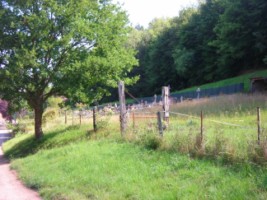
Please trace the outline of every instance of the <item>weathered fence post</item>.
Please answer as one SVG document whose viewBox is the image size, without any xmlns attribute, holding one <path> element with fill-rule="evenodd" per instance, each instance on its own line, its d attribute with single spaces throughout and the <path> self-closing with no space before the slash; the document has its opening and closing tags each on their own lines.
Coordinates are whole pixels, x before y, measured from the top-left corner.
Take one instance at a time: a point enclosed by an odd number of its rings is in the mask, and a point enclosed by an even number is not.
<svg viewBox="0 0 267 200">
<path fill-rule="evenodd" d="M 157 112 L 157 116 L 158 126 L 160 136 L 163 137 L 163 128 L 161 118 L 161 113 L 159 112 Z"/>
<path fill-rule="evenodd" d="M 96 115 L 97 108 L 98 107 L 94 106 L 93 111 L 93 126 L 94 132 L 97 132 L 97 128 Z"/>
<path fill-rule="evenodd" d="M 201 143 L 202 145 L 203 139 L 203 112 L 201 109 L 201 116 L 200 114 L 201 122 L 200 135 Z"/>
<path fill-rule="evenodd" d="M 121 135 L 124 136 L 126 130 L 127 124 L 127 112 L 125 102 L 125 91 L 124 82 L 122 81 L 120 81 L 118 85 L 119 98 L 120 106 L 120 123 Z"/>
<path fill-rule="evenodd" d="M 163 104 L 164 116 L 164 121 L 166 121 L 168 125 L 169 123 L 169 87 L 162 87 L 162 100 Z"/>
<path fill-rule="evenodd" d="M 67 110 L 65 110 L 65 124 L 67 124 Z"/>
<path fill-rule="evenodd" d="M 74 125 L 74 111 L 72 109 L 72 125 Z"/>
<path fill-rule="evenodd" d="M 257 107 L 257 120 L 258 134 L 258 145 L 260 145 L 261 130 L 261 120 L 260 109 L 261 108 Z"/>
<path fill-rule="evenodd" d="M 133 129 L 135 129 L 135 113 L 133 111 L 132 115 L 133 125 Z"/>
<path fill-rule="evenodd" d="M 79 112 L 80 126 L 82 123 L 82 111 Z"/>
</svg>

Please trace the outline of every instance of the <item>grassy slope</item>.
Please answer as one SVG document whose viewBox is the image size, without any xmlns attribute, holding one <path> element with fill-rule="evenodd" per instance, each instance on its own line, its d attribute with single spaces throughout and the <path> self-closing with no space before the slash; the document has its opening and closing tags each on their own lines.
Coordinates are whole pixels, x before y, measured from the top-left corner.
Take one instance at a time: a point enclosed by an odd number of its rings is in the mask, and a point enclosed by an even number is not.
<svg viewBox="0 0 267 200">
<path fill-rule="evenodd" d="M 87 127 L 83 127 L 76 129 L 62 127 L 55 131 L 48 132 L 42 141 L 36 142 L 28 135 L 22 135 L 15 138 L 4 145 L 4 151 L 11 157 L 15 158 L 22 155 L 25 158 L 15 159 L 12 163 L 12 167 L 18 171 L 21 178 L 28 186 L 38 189 L 44 199 L 267 199 L 267 172 L 265 168 L 261 167 L 253 167 L 252 165 L 238 166 L 224 166 L 217 163 L 205 160 L 193 160 L 187 156 L 183 156 L 174 153 L 149 150 L 108 136 L 110 134 L 100 132 L 100 135 L 105 135 L 105 137 L 96 138 L 87 134 Z M 118 132 L 110 130 L 118 136 Z"/>
<path fill-rule="evenodd" d="M 202 89 L 205 89 L 221 87 L 231 85 L 240 83 L 244 83 L 244 89 L 247 93 L 249 91 L 250 87 L 250 78 L 257 77 L 267 77 L 267 70 L 260 70 L 262 71 L 258 71 L 251 73 L 242 75 L 237 77 L 231 78 L 216 82 L 193 87 L 192 88 L 188 88 L 180 91 L 174 92 L 175 93 L 185 92 L 192 91 L 197 91 L 195 90 L 199 87 Z"/>
<path fill-rule="evenodd" d="M 258 71 L 251 73 L 250 73 L 235 77 L 215 82 L 202 85 L 195 86 L 181 90 L 173 92 L 171 93 L 173 94 L 177 94 L 185 92 L 196 91 L 197 88 L 206 89 L 222 87 L 236 84 L 243 83 L 244 83 L 244 90 L 245 92 L 249 92 L 251 86 L 250 83 L 250 78 L 257 77 L 267 77 L 267 70 L 260 70 L 262 71 Z M 136 102 L 136 101 L 132 99 L 128 99 L 126 100 L 127 104 L 137 103 Z M 113 103 L 115 103 L 114 101 Z"/>
</svg>

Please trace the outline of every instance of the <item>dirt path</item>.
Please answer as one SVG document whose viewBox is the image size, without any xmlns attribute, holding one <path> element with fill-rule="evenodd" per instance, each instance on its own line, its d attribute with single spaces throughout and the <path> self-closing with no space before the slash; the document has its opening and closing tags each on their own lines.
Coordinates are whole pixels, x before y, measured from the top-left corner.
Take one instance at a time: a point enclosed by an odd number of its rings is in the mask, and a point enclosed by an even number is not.
<svg viewBox="0 0 267 200">
<path fill-rule="evenodd" d="M 4 125 L 0 123 L 0 200 L 41 200 L 41 199 L 37 192 L 36 192 L 25 187 L 18 179 L 16 175 L 15 171 L 10 170 L 10 165 L 7 159 L 4 158 L 2 148 L 2 143 L 6 140 L 7 140 L 9 135 L 7 130 L 2 130 L 4 129 Z"/>
</svg>

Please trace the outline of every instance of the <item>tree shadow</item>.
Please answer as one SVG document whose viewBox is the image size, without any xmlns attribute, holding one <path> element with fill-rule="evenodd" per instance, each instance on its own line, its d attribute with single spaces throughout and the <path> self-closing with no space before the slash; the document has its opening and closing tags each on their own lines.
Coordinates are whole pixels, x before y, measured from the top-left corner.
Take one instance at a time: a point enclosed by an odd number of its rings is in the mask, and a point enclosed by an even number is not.
<svg viewBox="0 0 267 200">
<path fill-rule="evenodd" d="M 79 126 L 70 126 L 63 129 L 46 133 L 44 135 L 41 139 L 37 140 L 36 140 L 34 136 L 28 137 L 14 145 L 13 147 L 5 151 L 5 156 L 10 159 L 21 158 L 34 154 L 41 150 L 47 149 L 51 149 L 55 147 L 58 147 L 66 145 L 69 143 L 71 143 L 75 142 L 75 139 L 74 139 L 66 140 L 63 139 L 58 141 L 53 140 L 53 138 L 59 135 L 66 134 L 67 134 L 69 130 L 79 129 Z M 78 137 L 77 136 L 76 140 L 79 140 L 86 137 L 86 133 Z"/>
</svg>

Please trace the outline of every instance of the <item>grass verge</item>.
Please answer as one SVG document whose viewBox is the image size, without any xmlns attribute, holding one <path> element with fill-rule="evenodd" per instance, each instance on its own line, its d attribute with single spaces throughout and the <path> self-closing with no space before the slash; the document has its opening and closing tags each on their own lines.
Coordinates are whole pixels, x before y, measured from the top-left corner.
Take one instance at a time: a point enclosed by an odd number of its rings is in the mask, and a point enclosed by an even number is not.
<svg viewBox="0 0 267 200">
<path fill-rule="evenodd" d="M 111 125 L 105 122 L 103 127 L 96 135 L 91 131 L 92 127 L 87 125 L 83 126 L 62 126 L 46 131 L 44 138 L 38 141 L 34 140 L 30 134 L 18 135 L 12 140 L 4 144 L 4 153 L 12 159 L 12 167 L 18 171 L 21 178 L 28 186 L 37 189 L 44 199 L 63 199 L 68 200 L 81 199 L 267 199 L 267 175 L 266 162 L 262 162 L 260 166 L 247 159 L 247 141 L 244 136 L 251 133 L 239 131 L 230 127 L 226 129 L 222 126 L 209 126 L 205 117 L 205 153 L 196 148 L 196 136 L 199 132 L 199 120 L 176 118 L 171 122 L 170 126 L 163 139 L 157 137 L 156 123 L 150 122 L 141 129 L 140 133 L 136 131 L 127 134 L 126 140 L 120 139 L 118 119 L 113 118 Z M 213 99 L 196 102 L 190 102 L 186 105 L 178 104 L 171 110 L 192 114 L 200 109 L 207 108 L 207 117 L 220 121 L 230 120 L 231 123 L 237 123 L 246 126 L 254 126 L 256 121 L 255 113 L 251 109 L 255 110 L 254 106 L 258 105 L 263 108 L 262 117 L 266 120 L 266 96 L 253 97 L 243 96 L 227 96 L 226 99 Z M 192 153 L 201 154 L 192 159 Z M 213 155 L 217 158 L 209 160 Z M 232 107 L 238 110 L 230 111 Z M 239 162 L 241 157 L 245 162 Z M 252 138 L 256 138 L 253 132 Z"/>
<path fill-rule="evenodd" d="M 123 199 L 267 199 L 267 176 L 266 169 L 262 168 L 254 167 L 250 165 L 230 167 L 228 166 L 216 165 L 216 163 L 205 160 L 193 160 L 188 157 L 172 153 L 148 150 L 129 143 L 123 143 L 107 140 L 101 140 L 99 141 L 85 141 L 49 150 L 41 150 L 37 154 L 21 159 L 16 160 L 12 163 L 12 167 L 18 171 L 21 178 L 28 186 L 39 190 L 41 196 L 45 199 L 65 199 L 69 200 L 76 199 L 112 199 L 116 200 Z"/>
</svg>

